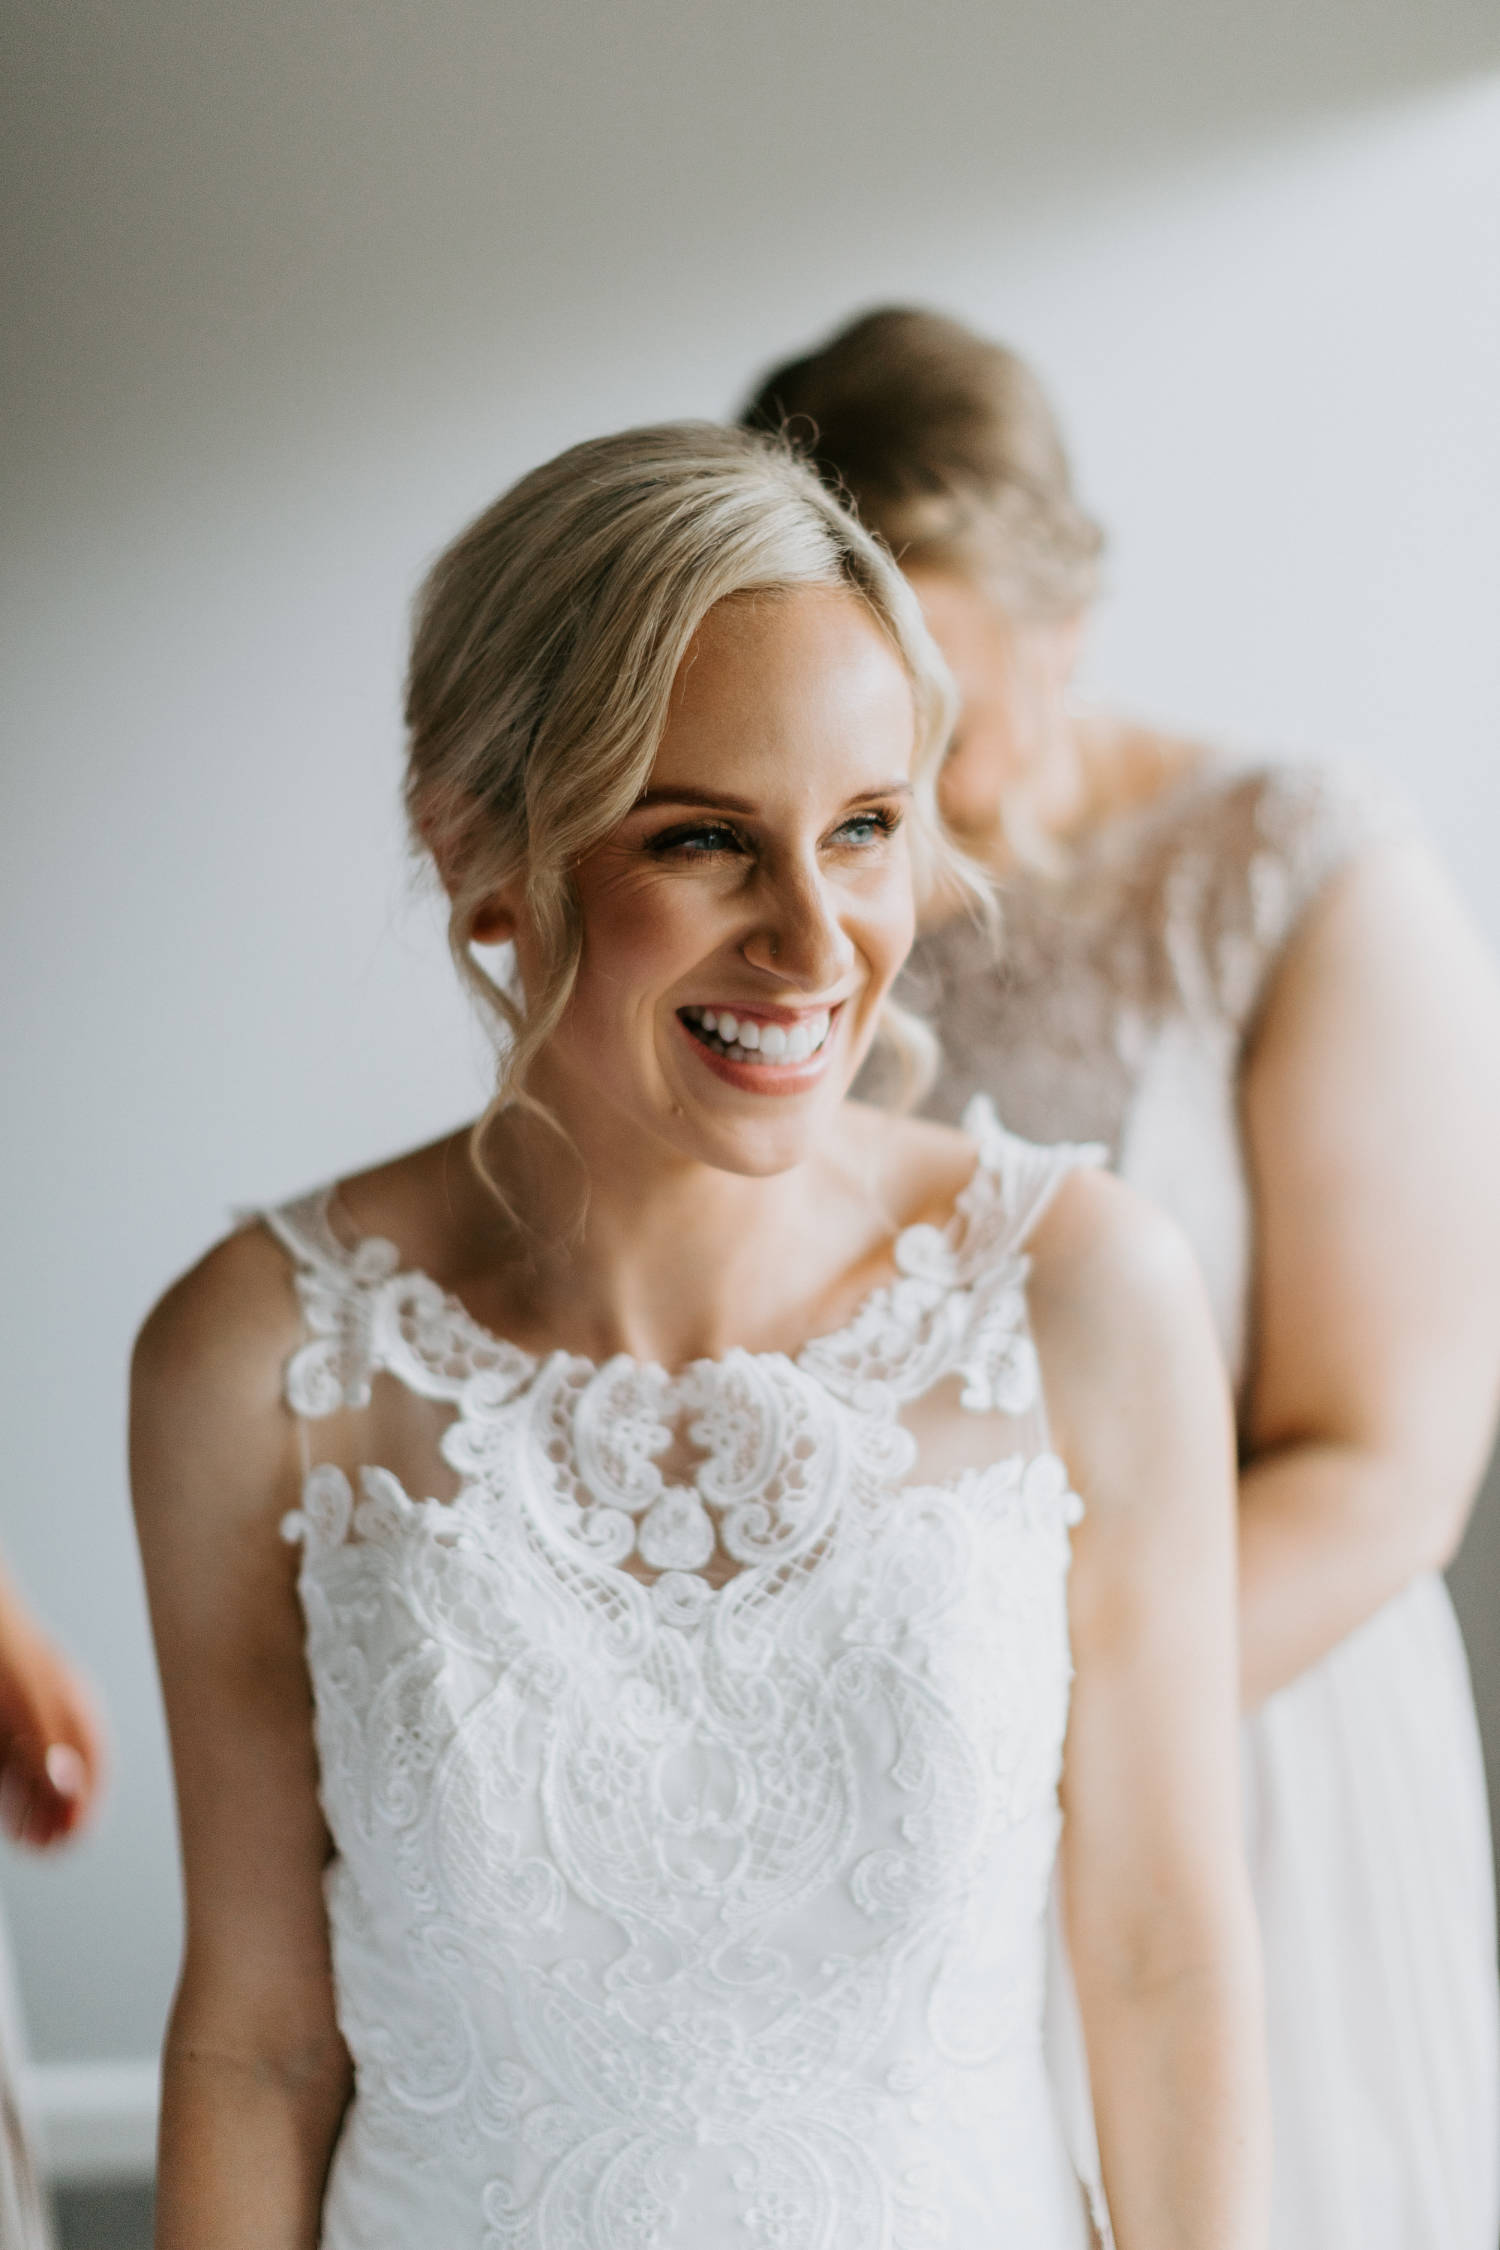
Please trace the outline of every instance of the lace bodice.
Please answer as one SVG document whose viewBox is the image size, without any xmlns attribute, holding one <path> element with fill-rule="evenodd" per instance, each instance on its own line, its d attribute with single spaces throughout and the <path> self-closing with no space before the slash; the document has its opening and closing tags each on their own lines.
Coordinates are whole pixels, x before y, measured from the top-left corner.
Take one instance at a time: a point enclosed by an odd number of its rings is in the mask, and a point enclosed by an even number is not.
<svg viewBox="0 0 1500 2250">
<path fill-rule="evenodd" d="M 973 1112 L 979 1163 L 950 1226 L 908 1228 L 896 1241 L 896 1275 L 845 1328 L 792 1356 L 733 1353 L 673 1375 L 620 1357 L 599 1367 L 561 1351 L 538 1359 L 490 1335 L 385 1242 L 340 1243 L 316 1196 L 268 1218 L 294 1260 L 308 1335 L 286 1378 L 310 1445 L 298 1539 L 323 1798 L 335 1849 L 327 1886 L 339 2013 L 357 2076 L 324 2207 L 327 2250 L 858 2250 L 1068 2248 L 1089 2238 L 1040 2054 L 1044 1934 L 1070 1673 L 1066 1608 L 1068 1529 L 1079 1508 L 1047 1443 L 1025 1304 L 1026 1237 L 1061 1174 L 1095 1152 L 1037 1150 Z"/>
<path fill-rule="evenodd" d="M 1239 1119 L 1240 1068 L 1269 981 L 1303 915 L 1337 872 L 1364 848 L 1405 827 L 1405 813 L 1366 784 L 1334 770 L 1279 764 L 1241 766 L 1210 758 L 1136 816 L 1111 822 L 1057 877 L 1020 869 L 1003 886 L 1001 949 L 963 918 L 921 938 L 904 975 L 901 997 L 931 1022 L 942 1043 L 943 1070 L 927 1106 L 933 1115 L 956 1119 L 976 1093 L 995 1098 L 1011 1125 L 1040 1139 L 1081 1138 L 1103 1142 L 1120 1174 L 1179 1220 L 1196 1248 L 1228 1359 L 1237 1376 L 1244 1374 L 1250 1281 L 1250 1194 Z"/>
</svg>

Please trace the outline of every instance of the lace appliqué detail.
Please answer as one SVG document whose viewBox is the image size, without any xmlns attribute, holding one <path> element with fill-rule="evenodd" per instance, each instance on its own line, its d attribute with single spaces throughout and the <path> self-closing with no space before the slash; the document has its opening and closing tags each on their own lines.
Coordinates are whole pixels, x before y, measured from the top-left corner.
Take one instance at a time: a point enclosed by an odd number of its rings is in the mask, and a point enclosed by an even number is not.
<svg viewBox="0 0 1500 2250">
<path fill-rule="evenodd" d="M 737 1353 L 683 1371 L 518 1353 L 379 1246 L 331 1250 L 313 1205 L 282 1215 L 277 1231 L 298 1244 L 311 1337 L 287 1376 L 308 1415 L 351 1405 L 380 1371 L 454 1410 L 440 1445 L 460 1484 L 452 1500 L 414 1499 L 384 1467 L 315 1466 L 285 1533 L 300 1544 L 324 1804 L 338 1852 L 327 1886 L 340 2019 L 358 2086 L 330 2180 L 324 2244 L 440 2240 L 490 2250 L 679 2250 L 705 2241 L 832 2250 L 984 2250 L 996 2238 L 1072 2245 L 1080 2208 L 1047 2107 L 1039 2028 L 1042 1943 L 1070 1674 L 1066 1614 L 1067 1531 L 1079 1512 L 1060 1462 L 1014 1449 L 934 1486 L 904 1482 L 915 1462 L 901 1407 L 953 1374 L 969 1411 L 1040 1429 L 1020 1227 L 1074 1157 L 1036 1159 L 979 1115 L 980 1167 L 950 1228 L 907 1230 L 894 1277 L 843 1330 L 791 1357 Z"/>
<path fill-rule="evenodd" d="M 380 1288 L 397 1272 L 398 1254 L 393 1244 L 372 1237 L 347 1254 L 328 1227 L 326 1196 L 310 1196 L 266 1216 L 266 1222 L 293 1257 L 296 1287 L 309 1339 L 293 1357 L 284 1375 L 287 1402 L 299 1415 L 315 1420 L 345 1407 L 368 1405 L 375 1352 L 373 1330 Z"/>
<path fill-rule="evenodd" d="M 1019 1248 L 1063 1169 L 1104 1161 L 1103 1149 L 1038 1149 L 1005 1132 L 988 1101 L 976 1097 L 964 1114 L 979 1160 L 947 1226 L 908 1226 L 894 1244 L 897 1279 L 872 1293 L 845 1329 L 807 1344 L 796 1358 L 734 1351 L 675 1376 L 622 1355 L 601 1365 L 559 1351 L 541 1361 L 487 1332 L 424 1274 L 400 1271 L 396 1247 L 375 1237 L 345 1249 L 331 1230 L 326 1198 L 306 1198 L 271 1217 L 279 1237 L 301 1256 L 296 1279 L 311 1339 L 292 1359 L 285 1378 L 289 1404 L 308 1419 L 369 1403 L 372 1370 L 382 1365 L 420 1395 L 452 1400 L 458 1417 L 441 1442 L 444 1458 L 463 1480 L 526 1494 L 534 1521 L 585 1567 L 633 1568 L 644 1579 L 671 1578 L 657 1612 L 684 1622 L 704 1599 L 679 1582 L 719 1561 L 741 1567 L 791 1560 L 819 1542 L 851 1466 L 888 1485 L 910 1471 L 915 1447 L 898 1420 L 900 1406 L 957 1373 L 966 1410 L 1019 1417 L 1039 1408 L 1039 1373 L 1024 1311 L 1029 1262 Z M 829 1409 L 831 1399 L 857 1412 L 854 1424 Z M 682 1464 L 670 1477 L 661 1463 L 670 1454 Z"/>
</svg>

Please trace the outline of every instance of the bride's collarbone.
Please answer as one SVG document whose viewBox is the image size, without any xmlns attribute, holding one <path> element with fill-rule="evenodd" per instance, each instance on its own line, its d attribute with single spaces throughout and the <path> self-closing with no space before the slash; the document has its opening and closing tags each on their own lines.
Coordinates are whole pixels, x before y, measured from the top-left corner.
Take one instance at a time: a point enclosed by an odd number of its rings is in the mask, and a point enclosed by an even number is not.
<svg viewBox="0 0 1500 2250">
<path fill-rule="evenodd" d="M 734 1351 L 791 1357 L 810 1339 L 841 1328 L 893 1273 L 897 1239 L 914 1225 L 946 1225 L 976 1166 L 977 1150 L 967 1134 L 934 1121 L 894 1117 L 850 1101 L 839 1114 L 847 1130 L 809 1166 L 796 1194 L 770 1178 L 733 1208 L 715 1209 L 711 1198 L 694 1220 L 621 1221 L 616 1211 L 591 1230 L 587 1209 L 579 1226 L 555 1242 L 530 1235 L 471 1172 L 456 1186 L 450 1144 L 439 1143 L 337 1185 L 330 1200 L 330 1221 L 348 1249 L 374 1237 L 394 1244 L 398 1269 L 428 1278 L 485 1332 L 538 1359 L 560 1350 L 602 1365 L 619 1356 L 672 1370 Z"/>
</svg>

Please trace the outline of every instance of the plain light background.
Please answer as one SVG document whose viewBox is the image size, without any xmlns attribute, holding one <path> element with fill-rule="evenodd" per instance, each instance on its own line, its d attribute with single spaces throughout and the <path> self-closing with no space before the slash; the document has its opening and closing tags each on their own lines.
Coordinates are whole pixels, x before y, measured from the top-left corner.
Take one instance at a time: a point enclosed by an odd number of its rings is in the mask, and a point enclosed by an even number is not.
<svg viewBox="0 0 1500 2250">
<path fill-rule="evenodd" d="M 5 692 L 3 1125 L 6 1194 L 0 1537 L 33 1597 L 97 1678 L 112 1715 L 114 1786 L 97 1834 L 62 1861 L 0 1867 L 37 2053 L 82 2062 L 154 2050 L 176 1965 L 178 1899 L 167 1768 L 125 1496 L 122 1437 L 127 1342 L 150 1299 L 245 1203 L 273 1197 L 450 1125 L 476 1103 L 485 1063 L 399 837 L 397 696 L 406 606 L 425 559 L 502 484 L 569 440 L 638 419 L 729 410 L 757 368 L 872 300 L 915 300 L 952 310 L 1023 346 L 1057 391 L 1085 492 L 1115 536 L 1088 682 L 1137 710 L 1249 743 L 1361 757 L 1412 792 L 1476 909 L 1499 941 L 1500 22 L 1489 0 L 866 0 L 767 0 L 753 9 L 678 0 L 339 0 L 303 9 L 286 0 L 11 0 L 9 34 Z M 1458 1575 L 1491 1741 L 1500 1746 L 1500 1536 L 1486 1507 Z"/>
</svg>

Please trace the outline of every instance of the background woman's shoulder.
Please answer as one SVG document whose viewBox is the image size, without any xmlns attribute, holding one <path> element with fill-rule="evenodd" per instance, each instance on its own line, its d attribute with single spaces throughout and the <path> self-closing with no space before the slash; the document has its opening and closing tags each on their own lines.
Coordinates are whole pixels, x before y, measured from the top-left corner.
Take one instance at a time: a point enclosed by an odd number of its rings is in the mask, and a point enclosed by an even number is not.
<svg viewBox="0 0 1500 2250">
<path fill-rule="evenodd" d="M 1178 1003 L 1195 1013 L 1210 1012 L 1244 1031 L 1253 1019 L 1272 974 L 1309 911 L 1343 871 L 1376 847 L 1415 835 L 1417 825 L 1408 808 L 1378 780 L 1350 764 L 1206 748 L 1185 758 L 1157 797 L 1119 825 L 1113 848 L 1116 864 L 1127 877 L 1136 916 L 1155 932 L 1160 970 Z"/>
</svg>

